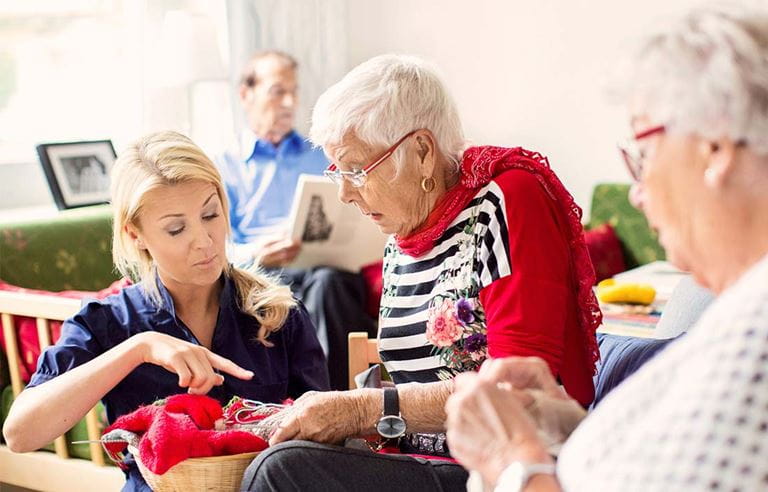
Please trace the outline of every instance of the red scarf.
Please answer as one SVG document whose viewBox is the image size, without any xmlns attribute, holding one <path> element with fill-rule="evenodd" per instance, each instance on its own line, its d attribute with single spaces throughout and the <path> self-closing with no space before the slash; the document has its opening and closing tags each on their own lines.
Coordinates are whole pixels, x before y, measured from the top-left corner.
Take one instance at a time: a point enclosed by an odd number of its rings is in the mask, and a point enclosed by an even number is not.
<svg viewBox="0 0 768 492">
<path fill-rule="evenodd" d="M 531 152 L 520 147 L 510 148 L 484 146 L 470 148 L 465 151 L 460 167 L 460 181 L 442 198 L 423 225 L 406 237 L 396 237 L 397 245 L 401 252 L 413 257 L 419 257 L 430 251 L 451 223 L 483 186 L 487 185 L 493 178 L 510 169 L 523 169 L 535 175 L 551 199 L 558 203 L 562 222 L 566 226 L 567 242 L 572 252 L 573 271 L 578 289 L 577 304 L 580 310 L 579 320 L 593 364 L 600 358 L 594 332 L 602 321 L 602 316 L 592 288 L 595 282 L 594 270 L 583 236 L 582 211 L 550 167 L 547 158 L 536 152 Z"/>
</svg>

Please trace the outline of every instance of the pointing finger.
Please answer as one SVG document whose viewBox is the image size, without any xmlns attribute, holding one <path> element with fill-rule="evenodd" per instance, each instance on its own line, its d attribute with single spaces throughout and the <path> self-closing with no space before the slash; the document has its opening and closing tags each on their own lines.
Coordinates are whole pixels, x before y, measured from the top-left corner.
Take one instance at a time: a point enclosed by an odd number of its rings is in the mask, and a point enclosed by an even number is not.
<svg viewBox="0 0 768 492">
<path fill-rule="evenodd" d="M 239 366 L 230 360 L 220 356 L 211 352 L 207 352 L 207 356 L 212 366 L 231 375 L 243 380 L 249 380 L 253 378 L 254 373 Z"/>
</svg>

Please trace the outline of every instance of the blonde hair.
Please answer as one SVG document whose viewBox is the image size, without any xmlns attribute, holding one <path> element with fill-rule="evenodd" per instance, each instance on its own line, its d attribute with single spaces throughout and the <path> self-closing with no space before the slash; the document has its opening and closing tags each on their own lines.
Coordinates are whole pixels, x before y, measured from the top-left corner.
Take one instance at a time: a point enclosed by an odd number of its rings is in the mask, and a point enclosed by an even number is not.
<svg viewBox="0 0 768 492">
<path fill-rule="evenodd" d="M 210 159 L 188 137 L 172 131 L 165 131 L 150 134 L 129 145 L 119 156 L 111 172 L 111 200 L 113 211 L 113 261 L 116 268 L 121 274 L 141 284 L 148 297 L 159 306 L 163 303 L 156 283 L 157 277 L 156 265 L 148 250 L 138 248 L 129 235 L 126 226 L 130 225 L 140 230 L 140 218 L 147 193 L 160 187 L 201 180 L 214 186 L 222 207 L 222 214 L 227 222 L 227 234 L 230 230 L 228 205 L 220 174 Z M 228 265 L 224 268 L 224 272 L 234 284 L 241 310 L 256 319 L 260 326 L 256 339 L 268 346 L 273 345 L 266 340 L 269 334 L 279 329 L 296 303 L 288 287 L 280 285 L 259 271 L 257 267 L 247 270 Z"/>
</svg>

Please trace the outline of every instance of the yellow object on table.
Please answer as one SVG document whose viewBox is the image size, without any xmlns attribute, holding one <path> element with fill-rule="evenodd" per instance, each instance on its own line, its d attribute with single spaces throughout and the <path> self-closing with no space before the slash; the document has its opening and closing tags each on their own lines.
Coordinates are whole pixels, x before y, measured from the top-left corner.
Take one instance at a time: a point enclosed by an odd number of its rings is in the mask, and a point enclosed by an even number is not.
<svg viewBox="0 0 768 492">
<path fill-rule="evenodd" d="M 654 301 L 656 294 L 654 287 L 649 284 L 626 282 L 618 282 L 614 279 L 606 279 L 597 284 L 596 293 L 599 300 L 604 303 L 625 303 L 649 305 Z"/>
</svg>

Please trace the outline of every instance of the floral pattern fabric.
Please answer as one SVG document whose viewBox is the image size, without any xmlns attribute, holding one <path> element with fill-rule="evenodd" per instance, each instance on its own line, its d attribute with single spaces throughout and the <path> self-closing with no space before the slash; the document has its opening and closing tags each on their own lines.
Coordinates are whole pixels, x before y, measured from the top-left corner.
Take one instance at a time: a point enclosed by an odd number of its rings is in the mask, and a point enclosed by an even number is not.
<svg viewBox="0 0 768 492">
<path fill-rule="evenodd" d="M 111 208 L 105 205 L 63 211 L 51 216 L 27 220 L 14 220 L 0 223 L 0 280 L 22 287 L 55 291 L 76 289 L 95 291 L 105 287 L 118 278 L 113 269 L 111 253 Z"/>
</svg>

